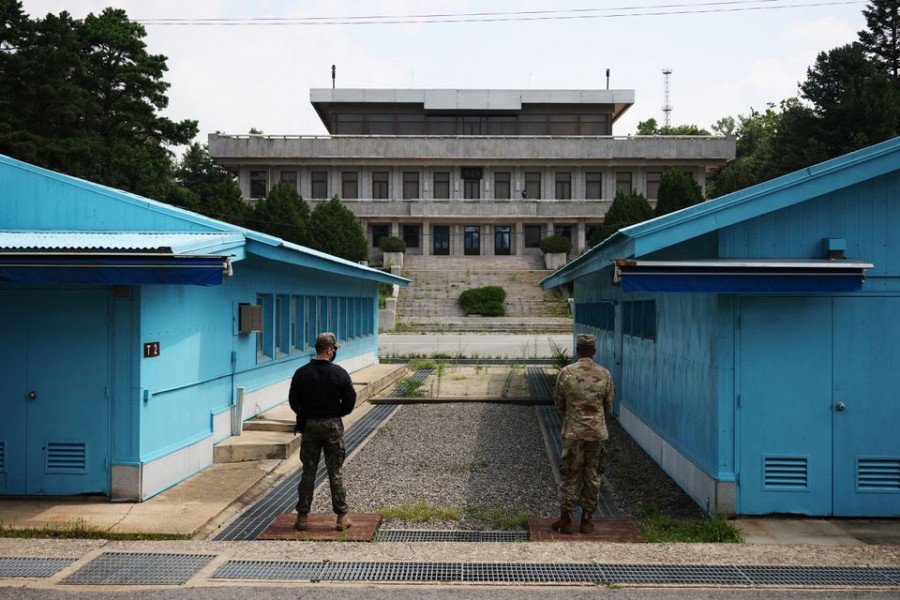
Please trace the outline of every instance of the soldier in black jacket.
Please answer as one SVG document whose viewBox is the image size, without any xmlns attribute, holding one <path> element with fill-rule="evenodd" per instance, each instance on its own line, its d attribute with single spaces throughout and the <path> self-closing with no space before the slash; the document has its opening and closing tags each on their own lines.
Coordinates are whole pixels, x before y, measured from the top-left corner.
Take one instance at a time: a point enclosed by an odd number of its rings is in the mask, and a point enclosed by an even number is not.
<svg viewBox="0 0 900 600">
<path fill-rule="evenodd" d="M 339 346 L 333 333 L 327 332 L 318 335 L 315 343 L 316 355 L 309 363 L 296 371 L 292 379 L 289 394 L 289 404 L 298 417 L 295 431 L 302 433 L 300 452 L 302 474 L 298 489 L 296 530 L 302 531 L 308 529 L 308 515 L 313 497 L 315 476 L 323 449 L 330 484 L 333 510 L 337 514 L 336 529 L 342 531 L 351 526 L 352 522 L 347 515 L 346 495 L 342 479 L 342 467 L 345 457 L 344 430 L 341 417 L 351 413 L 355 405 L 356 395 L 349 375 L 345 369 L 333 363 Z"/>
</svg>

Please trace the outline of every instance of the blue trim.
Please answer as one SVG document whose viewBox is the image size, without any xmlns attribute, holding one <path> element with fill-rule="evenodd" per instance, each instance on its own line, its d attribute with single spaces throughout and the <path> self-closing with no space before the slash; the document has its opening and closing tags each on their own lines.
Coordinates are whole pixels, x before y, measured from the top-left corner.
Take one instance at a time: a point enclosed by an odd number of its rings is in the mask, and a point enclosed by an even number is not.
<svg viewBox="0 0 900 600">
<path fill-rule="evenodd" d="M 220 256 L 208 257 L 157 255 L 115 255 L 105 256 L 89 255 L 24 255 L 0 257 L 0 281 L 29 284 L 100 284 L 113 285 L 172 284 L 209 286 L 222 284 L 225 258 Z"/>
<path fill-rule="evenodd" d="M 622 292 L 730 293 L 762 294 L 794 292 L 852 292 L 862 290 L 862 278 L 859 274 L 853 275 L 716 275 L 684 274 L 676 276 L 649 274 L 629 274 L 622 278 Z"/>
</svg>

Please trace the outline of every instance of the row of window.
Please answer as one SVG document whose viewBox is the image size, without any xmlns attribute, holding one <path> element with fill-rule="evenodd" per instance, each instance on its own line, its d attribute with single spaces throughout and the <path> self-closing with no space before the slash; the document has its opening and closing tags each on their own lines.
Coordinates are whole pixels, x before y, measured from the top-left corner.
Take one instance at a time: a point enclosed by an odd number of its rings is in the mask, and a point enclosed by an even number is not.
<svg viewBox="0 0 900 600">
<path fill-rule="evenodd" d="M 493 229 L 494 241 L 494 254 L 510 254 L 515 236 L 512 225 L 501 224 L 492 226 L 466 225 L 462 226 L 464 253 L 475 255 L 480 253 L 482 230 L 488 228 L 487 236 Z M 431 224 L 432 253 L 438 255 L 450 253 L 451 225 Z M 401 224 L 399 233 L 408 248 L 420 248 L 422 228 L 419 224 Z M 538 248 L 543 235 L 544 227 L 538 224 L 524 224 L 522 228 L 524 248 Z M 373 248 L 378 246 L 378 241 L 391 235 L 391 225 L 386 223 L 371 223 L 371 243 Z M 554 235 L 561 235 L 573 242 L 574 225 L 564 224 L 554 224 Z M 590 238 L 599 225 L 586 225 L 585 230 L 586 240 Z"/>
<path fill-rule="evenodd" d="M 482 168 L 461 168 L 461 176 L 464 199 L 481 199 L 483 187 L 485 192 L 489 191 L 482 183 Z M 515 194 L 524 199 L 542 199 L 542 171 L 524 171 L 521 189 Z M 361 197 L 360 174 L 359 170 L 345 170 L 340 172 L 340 198 L 345 199 L 357 199 Z M 513 198 L 513 173 L 509 171 L 493 171 L 493 192 L 490 199 L 509 200 Z M 403 171 L 400 198 L 409 200 L 422 198 L 422 174 L 418 171 Z M 451 199 L 451 171 L 433 171 L 431 175 L 431 199 Z M 553 173 L 554 199 L 568 200 L 573 198 L 573 172 L 560 170 Z M 370 199 L 391 199 L 390 171 L 372 171 Z M 329 171 L 314 170 L 310 172 L 310 198 L 325 199 L 331 196 L 329 188 Z M 598 200 L 603 198 L 603 172 L 587 170 L 584 174 L 584 199 Z M 268 173 L 263 170 L 251 170 L 250 175 L 250 198 L 263 198 L 268 192 Z M 630 171 L 615 171 L 615 193 L 630 193 L 634 188 L 634 174 Z M 657 198 L 662 170 L 645 172 L 645 196 L 650 199 Z M 292 183 L 296 188 L 299 183 L 298 172 L 293 170 L 280 171 L 280 181 Z"/>
<path fill-rule="evenodd" d="M 610 114 L 542 114 L 538 113 L 514 115 L 443 115 L 406 113 L 358 113 L 346 112 L 333 115 L 332 133 L 344 135 L 431 135 L 435 136 L 480 135 L 515 136 L 525 135 L 552 136 L 611 135 Z"/>
<path fill-rule="evenodd" d="M 642 300 L 640 301 L 627 301 L 623 302 L 622 326 L 624 335 L 655 341 L 657 332 L 657 313 L 655 300 Z M 606 331 L 613 332 L 615 328 L 615 304 L 610 301 L 578 304 L 576 308 L 576 323 Z"/>
<path fill-rule="evenodd" d="M 257 305 L 262 307 L 262 330 L 257 335 L 257 360 L 269 360 L 295 354 L 308 352 L 313 349 L 316 337 L 321 332 L 332 331 L 339 340 L 349 340 L 374 334 L 375 326 L 374 300 L 370 297 L 347 297 L 273 294 L 257 294 Z"/>
</svg>

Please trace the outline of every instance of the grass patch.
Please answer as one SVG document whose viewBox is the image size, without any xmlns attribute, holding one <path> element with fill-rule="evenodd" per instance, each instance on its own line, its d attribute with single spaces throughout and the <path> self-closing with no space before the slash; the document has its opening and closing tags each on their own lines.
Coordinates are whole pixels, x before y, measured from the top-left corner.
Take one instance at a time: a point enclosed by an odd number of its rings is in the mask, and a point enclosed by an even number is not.
<svg viewBox="0 0 900 600">
<path fill-rule="evenodd" d="M 0 537 L 7 538 L 30 539 L 46 538 L 55 539 L 97 539 L 123 541 L 190 540 L 192 536 L 177 534 L 145 533 L 113 532 L 90 525 L 80 519 L 72 523 L 66 523 L 51 527 L 36 527 L 14 528 L 0 522 Z"/>
<path fill-rule="evenodd" d="M 421 389 L 422 385 L 422 382 L 408 377 L 399 383 L 396 388 L 399 396 L 404 397 L 425 397 L 426 395 L 425 390 Z"/>
<path fill-rule="evenodd" d="M 425 502 L 417 502 L 415 503 L 381 508 L 378 512 L 384 520 L 401 520 L 409 522 L 424 523 L 439 521 L 455 521 L 460 519 L 462 513 L 460 508 L 454 506 L 442 507 L 434 507 Z"/>
<path fill-rule="evenodd" d="M 432 369 L 436 366 L 434 361 L 424 358 L 417 358 L 408 362 L 408 368 L 413 371 L 425 369 Z"/>
<path fill-rule="evenodd" d="M 730 521 L 718 515 L 705 519 L 679 519 L 654 511 L 649 511 L 636 520 L 646 541 L 650 543 L 743 543 L 743 539 L 737 527 Z"/>
<path fill-rule="evenodd" d="M 513 510 L 497 508 L 488 509 L 481 507 L 474 506 L 466 508 L 466 513 L 473 518 L 491 523 L 495 527 L 501 530 L 515 530 L 526 529 L 529 521 L 532 517 L 530 512 L 522 510 Z"/>
</svg>

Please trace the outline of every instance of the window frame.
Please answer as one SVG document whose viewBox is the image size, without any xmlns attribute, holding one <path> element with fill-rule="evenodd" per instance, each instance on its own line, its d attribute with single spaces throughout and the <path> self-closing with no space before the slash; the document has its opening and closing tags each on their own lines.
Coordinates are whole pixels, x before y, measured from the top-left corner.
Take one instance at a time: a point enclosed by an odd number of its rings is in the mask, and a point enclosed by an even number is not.
<svg viewBox="0 0 900 600">
<path fill-rule="evenodd" d="M 389 181 L 389 171 L 372 171 L 372 199 L 381 200 L 385 200 L 389 199 L 390 190 Z"/>
</svg>

